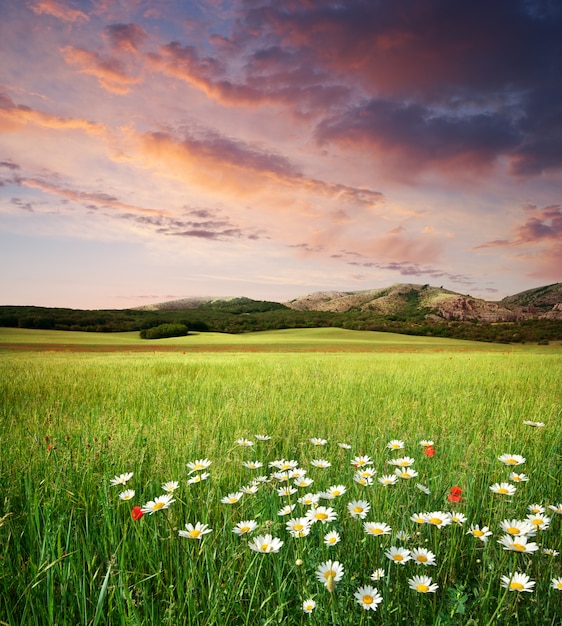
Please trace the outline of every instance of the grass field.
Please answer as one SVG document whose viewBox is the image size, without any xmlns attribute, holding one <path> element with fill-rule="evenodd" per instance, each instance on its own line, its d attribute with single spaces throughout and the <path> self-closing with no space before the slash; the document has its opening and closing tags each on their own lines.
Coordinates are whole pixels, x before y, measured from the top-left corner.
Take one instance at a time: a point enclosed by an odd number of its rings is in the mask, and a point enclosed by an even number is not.
<svg viewBox="0 0 562 626">
<path fill-rule="evenodd" d="M 134 334 L 104 335 L 0 329 L 0 475 L 3 487 L 0 505 L 0 624 L 190 624 L 360 624 L 557 625 L 562 623 L 562 592 L 553 585 L 562 578 L 561 349 L 556 346 L 508 346 L 328 329 L 291 331 L 238 336 L 196 335 L 180 339 L 143 342 Z M 382 485 L 381 477 L 406 473 L 409 456 L 417 476 L 392 478 L 397 484 Z M 512 495 L 493 492 L 489 487 L 505 482 L 516 489 Z M 387 556 L 393 547 L 406 549 L 403 564 Z M 186 464 L 209 459 L 209 467 L 192 470 Z M 292 534 L 286 523 L 303 525 L 302 536 Z M 344 566 L 324 566 L 328 574 L 317 576 L 317 569 L 331 560 Z M 144 516 L 134 520 L 132 507 L 144 507 Z M 310 614 L 302 609 L 308 599 L 317 604 Z M 499 460 L 504 453 L 519 464 L 513 466 Z M 241 521 L 252 531 L 232 532 Z M 297 486 L 304 476 L 314 482 Z M 492 534 L 478 536 L 485 525 Z"/>
</svg>

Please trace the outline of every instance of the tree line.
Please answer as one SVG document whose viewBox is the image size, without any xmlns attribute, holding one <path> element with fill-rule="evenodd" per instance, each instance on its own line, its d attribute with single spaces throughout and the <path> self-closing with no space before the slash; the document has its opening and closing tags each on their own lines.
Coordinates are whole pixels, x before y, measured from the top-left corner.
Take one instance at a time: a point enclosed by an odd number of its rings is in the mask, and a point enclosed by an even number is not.
<svg viewBox="0 0 562 626">
<path fill-rule="evenodd" d="M 330 312 L 326 311 L 298 311 L 277 303 L 250 303 L 242 299 L 240 303 L 233 302 L 210 306 L 203 305 L 193 309 L 178 309 L 151 311 L 133 309 L 115 310 L 86 310 L 21 306 L 0 306 L 0 326 L 20 328 L 96 332 L 115 332 L 146 331 L 168 324 L 185 326 L 186 332 L 219 332 L 232 334 L 296 328 L 338 327 L 353 330 L 390 332 L 414 335 L 455 338 L 491 342 L 516 343 L 562 341 L 562 322 L 557 320 L 536 319 L 509 323 L 486 323 L 450 321 L 429 321 L 418 312 L 414 315 L 392 315 L 386 316 L 367 311 Z"/>
</svg>

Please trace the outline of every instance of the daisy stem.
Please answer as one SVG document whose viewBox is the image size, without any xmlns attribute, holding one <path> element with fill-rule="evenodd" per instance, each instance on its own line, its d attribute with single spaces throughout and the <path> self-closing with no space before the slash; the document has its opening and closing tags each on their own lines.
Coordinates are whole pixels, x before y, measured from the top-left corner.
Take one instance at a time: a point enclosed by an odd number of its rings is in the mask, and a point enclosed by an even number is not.
<svg viewBox="0 0 562 626">
<path fill-rule="evenodd" d="M 245 626 L 247 626 L 250 622 L 252 605 L 256 592 L 257 588 L 260 583 L 260 575 L 264 560 L 262 554 L 261 556 L 257 572 L 255 578 L 254 584 L 249 602 L 248 609 L 246 616 Z M 252 567 L 259 555 L 256 555 L 251 563 L 250 568 Z"/>
<path fill-rule="evenodd" d="M 499 602 L 492 616 L 488 622 L 486 626 L 491 626 L 497 622 L 495 620 L 501 609 L 509 592 L 509 586 L 507 586 L 504 593 Z"/>
</svg>

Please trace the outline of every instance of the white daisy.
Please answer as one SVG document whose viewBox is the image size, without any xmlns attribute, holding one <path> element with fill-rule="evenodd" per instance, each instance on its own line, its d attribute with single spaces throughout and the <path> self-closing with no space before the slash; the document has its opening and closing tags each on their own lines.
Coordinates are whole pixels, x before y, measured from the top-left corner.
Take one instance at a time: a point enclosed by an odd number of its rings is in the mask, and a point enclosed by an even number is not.
<svg viewBox="0 0 562 626">
<path fill-rule="evenodd" d="M 353 594 L 357 602 L 364 610 L 369 610 L 376 611 L 378 604 L 384 600 L 377 589 L 369 585 L 358 587 L 358 590 Z"/>
<path fill-rule="evenodd" d="M 250 549 L 256 552 L 263 553 L 274 553 L 278 552 L 285 542 L 269 534 L 264 535 L 260 535 L 253 539 L 248 545 Z"/>
<path fill-rule="evenodd" d="M 516 572 L 509 576 L 501 576 L 501 586 L 508 589 L 509 591 L 524 592 L 532 592 L 535 585 L 535 581 L 530 580 L 529 576 L 523 573 Z"/>
<path fill-rule="evenodd" d="M 185 525 L 186 530 L 182 530 L 178 531 L 179 536 L 181 537 L 194 539 L 201 540 L 205 534 L 212 532 L 212 529 L 209 528 L 207 524 L 203 524 L 197 521 L 194 527 L 191 523 Z"/>
</svg>

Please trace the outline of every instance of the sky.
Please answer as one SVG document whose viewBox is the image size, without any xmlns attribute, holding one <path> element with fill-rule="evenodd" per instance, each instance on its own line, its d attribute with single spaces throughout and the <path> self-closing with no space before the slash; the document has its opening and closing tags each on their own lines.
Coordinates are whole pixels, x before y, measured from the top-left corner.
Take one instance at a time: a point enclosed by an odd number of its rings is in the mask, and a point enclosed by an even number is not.
<svg viewBox="0 0 562 626">
<path fill-rule="evenodd" d="M 283 302 L 320 290 L 359 291 L 403 283 L 428 284 L 491 300 L 562 280 L 562 4 L 553 0 L 0 0 L 0 304 L 92 309 L 121 309 L 193 296 L 238 296 Z"/>
</svg>

